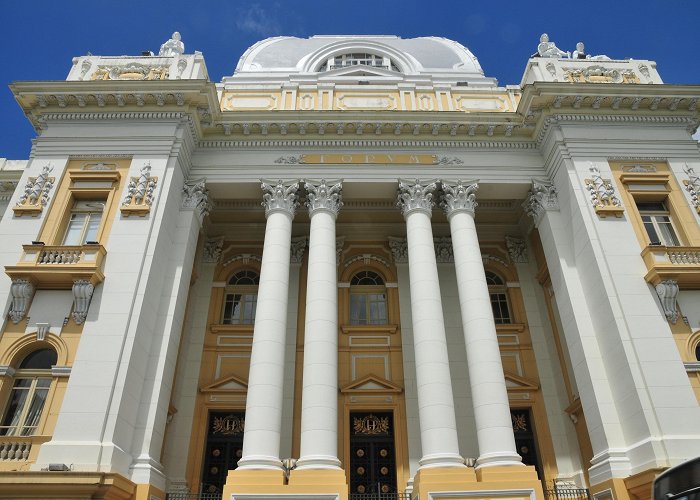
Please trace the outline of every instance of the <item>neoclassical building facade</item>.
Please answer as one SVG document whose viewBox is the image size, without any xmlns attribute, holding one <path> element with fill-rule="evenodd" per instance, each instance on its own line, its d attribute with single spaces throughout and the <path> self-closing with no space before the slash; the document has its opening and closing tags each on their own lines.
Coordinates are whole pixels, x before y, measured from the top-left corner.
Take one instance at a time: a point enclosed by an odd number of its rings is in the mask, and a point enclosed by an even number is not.
<svg viewBox="0 0 700 500">
<path fill-rule="evenodd" d="M 700 168 L 700 152 L 691 135 L 698 126 L 700 86 L 663 84 L 653 61 L 586 55 L 582 44 L 569 54 L 543 36 L 518 85 L 502 86 L 484 74 L 475 56 L 460 43 L 437 37 L 351 36 L 278 37 L 261 41 L 244 52 L 232 77 L 210 82 L 202 53 L 189 54 L 177 32 L 154 55 L 76 57 L 65 81 L 15 82 L 10 88 L 37 133 L 29 160 L 0 164 L 0 257 L 5 272 L 0 282 L 5 311 L 0 338 L 0 498 L 225 499 L 430 499 L 543 498 L 557 493 L 619 500 L 650 498 L 654 476 L 700 454 Z"/>
</svg>

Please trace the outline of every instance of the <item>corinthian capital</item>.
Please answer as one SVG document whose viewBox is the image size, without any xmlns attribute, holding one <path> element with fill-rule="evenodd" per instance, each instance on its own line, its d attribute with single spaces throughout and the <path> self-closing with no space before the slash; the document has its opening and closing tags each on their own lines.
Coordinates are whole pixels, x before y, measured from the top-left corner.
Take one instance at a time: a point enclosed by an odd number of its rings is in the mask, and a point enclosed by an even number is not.
<svg viewBox="0 0 700 500">
<path fill-rule="evenodd" d="M 478 184 L 476 181 L 470 182 L 464 182 L 460 180 L 455 183 L 451 184 L 445 181 L 442 181 L 443 196 L 440 205 L 445 212 L 448 218 L 453 214 L 462 211 L 470 213 L 473 217 L 475 209 L 478 205 L 475 199 L 475 194 L 478 189 Z"/>
<path fill-rule="evenodd" d="M 426 181 L 422 185 L 420 180 L 411 181 L 399 179 L 399 183 L 397 205 L 401 210 L 404 217 L 415 211 L 421 211 L 425 213 L 430 217 L 434 204 L 432 200 L 434 192 L 437 186 L 435 180 Z"/>
<path fill-rule="evenodd" d="M 541 180 L 533 179 L 531 188 L 523 205 L 525 212 L 534 219 L 536 227 L 546 211 L 559 210 L 557 191 L 551 182 Z"/>
<path fill-rule="evenodd" d="M 274 181 L 270 181 L 261 179 L 261 187 L 263 191 L 263 200 L 262 204 L 265 208 L 265 214 L 267 218 L 271 213 L 279 211 L 286 213 L 293 218 L 298 205 L 296 192 L 297 192 L 299 185 L 298 181 L 284 182 L 282 180 Z"/>
<path fill-rule="evenodd" d="M 325 211 L 331 213 L 335 218 L 343 204 L 342 199 L 342 180 L 328 181 L 324 179 L 317 183 L 313 181 L 305 180 L 305 188 L 307 192 L 307 197 L 306 206 L 308 207 L 310 216 L 317 211 Z"/>
</svg>

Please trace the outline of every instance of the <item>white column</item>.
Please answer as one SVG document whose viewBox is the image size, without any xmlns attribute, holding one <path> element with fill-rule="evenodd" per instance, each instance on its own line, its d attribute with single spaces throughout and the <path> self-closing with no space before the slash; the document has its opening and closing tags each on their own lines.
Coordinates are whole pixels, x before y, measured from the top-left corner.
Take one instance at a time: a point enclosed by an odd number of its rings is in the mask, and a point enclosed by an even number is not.
<svg viewBox="0 0 700 500">
<path fill-rule="evenodd" d="M 341 181 L 328 182 L 322 180 L 316 185 L 306 181 L 305 186 L 308 193 L 307 204 L 311 221 L 310 228 L 304 343 L 300 455 L 296 469 L 340 469 L 340 462 L 337 457 L 338 381 L 338 319 L 336 245 L 335 219 L 341 205 Z"/>
<path fill-rule="evenodd" d="M 238 467 L 242 469 L 283 469 L 279 456 L 283 399 L 285 342 L 289 280 L 292 222 L 297 204 L 298 182 L 286 183 L 279 181 L 275 184 L 262 181 L 263 201 L 267 220 L 262 260 L 247 393 L 243 452 Z"/>
<path fill-rule="evenodd" d="M 522 465 L 521 458 L 517 453 L 511 421 L 509 404 L 493 313 L 474 221 L 475 193 L 478 188 L 477 182 L 463 183 L 459 181 L 454 186 L 443 182 L 444 197 L 441 205 L 445 211 L 450 225 L 463 329 L 464 333 L 468 367 L 479 449 L 478 467 L 513 465 Z"/>
<path fill-rule="evenodd" d="M 399 191 L 398 204 L 406 220 L 408 256 L 417 387 L 422 451 L 423 455 L 419 462 L 421 467 L 464 467 L 463 459 L 459 454 L 454 405 L 441 299 L 431 224 L 430 220 L 433 206 L 432 193 L 436 187 L 435 181 L 423 185 L 417 180 L 412 184 L 399 179 Z"/>
</svg>

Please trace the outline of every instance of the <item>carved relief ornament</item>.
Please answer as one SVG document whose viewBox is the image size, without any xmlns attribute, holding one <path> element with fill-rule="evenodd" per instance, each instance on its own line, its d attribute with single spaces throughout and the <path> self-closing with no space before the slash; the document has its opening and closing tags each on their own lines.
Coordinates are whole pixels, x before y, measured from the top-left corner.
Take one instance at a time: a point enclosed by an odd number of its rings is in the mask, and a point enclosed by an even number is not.
<svg viewBox="0 0 700 500">
<path fill-rule="evenodd" d="M 271 213 L 279 211 L 285 212 L 293 218 L 298 204 L 298 198 L 296 194 L 299 187 L 299 181 L 285 182 L 281 180 L 275 181 L 261 180 L 261 188 L 263 191 L 263 199 L 262 206 L 265 207 L 265 216 L 268 217 Z"/>
<path fill-rule="evenodd" d="M 689 193 L 691 198 L 691 201 L 697 212 L 700 214 L 700 178 L 694 171 L 694 169 L 686 164 L 684 170 L 687 176 L 688 174 L 688 179 L 683 181 L 685 188 Z"/>
<path fill-rule="evenodd" d="M 507 248 L 511 261 L 515 263 L 528 263 L 528 256 L 527 245 L 525 240 L 515 237 L 507 236 L 505 238 Z"/>
<path fill-rule="evenodd" d="M 544 180 L 533 179 L 531 188 L 523 204 L 523 208 L 527 214 L 533 218 L 537 227 L 546 211 L 558 211 L 559 207 L 556 189 L 550 181 Z"/>
<path fill-rule="evenodd" d="M 49 193 L 55 182 L 55 177 L 49 176 L 54 167 L 49 163 L 43 167 L 41 173 L 36 177 L 29 177 L 22 194 L 13 210 L 16 215 L 20 216 L 24 214 L 28 214 L 35 216 L 39 214 L 47 203 L 49 199 Z"/>
<path fill-rule="evenodd" d="M 475 209 L 478 205 L 475 198 L 478 187 L 477 181 L 463 183 L 460 179 L 457 183 L 451 184 L 445 181 L 441 183 L 443 192 L 443 196 L 440 205 L 443 209 L 448 217 L 457 212 L 461 211 L 469 213 L 473 216 Z"/>
<path fill-rule="evenodd" d="M 674 324 L 677 322 L 679 315 L 676 305 L 676 301 L 679 291 L 679 287 L 676 280 L 665 280 L 656 285 L 655 290 L 660 300 L 666 319 Z"/>
<path fill-rule="evenodd" d="M 598 215 L 602 217 L 613 215 L 620 218 L 624 212 L 624 208 L 620 200 L 616 195 L 612 181 L 609 179 L 603 179 L 598 168 L 591 164 L 589 170 L 593 177 L 585 180 L 585 186 L 589 193 L 593 207 Z"/>
<path fill-rule="evenodd" d="M 9 312 L 9 316 L 13 323 L 17 324 L 25 317 L 34 294 L 35 289 L 31 282 L 25 279 L 13 279 L 10 289 L 10 293 L 12 300 Z"/>
<path fill-rule="evenodd" d="M 94 285 L 87 280 L 76 280 L 73 284 L 72 291 L 74 299 L 72 316 L 75 323 L 79 325 L 85 321 L 94 290 Z"/>
<path fill-rule="evenodd" d="M 405 218 L 413 212 L 418 211 L 422 212 L 431 217 L 431 215 L 434 204 L 433 200 L 433 193 L 437 187 L 436 180 L 425 181 L 422 185 L 420 180 L 411 181 L 407 180 L 399 179 L 399 183 L 397 201 L 397 205 L 401 210 Z"/>
<path fill-rule="evenodd" d="M 122 203 L 121 212 L 125 217 L 132 215 L 145 216 L 150 210 L 153 200 L 158 180 L 158 178 L 150 175 L 152 165 L 148 162 L 141 167 L 140 175 L 131 178 L 126 190 L 127 191 Z"/>
<path fill-rule="evenodd" d="M 323 178 L 318 184 L 313 181 L 305 180 L 305 188 L 307 192 L 307 200 L 305 204 L 308 208 L 310 217 L 315 211 L 325 211 L 336 217 L 340 209 L 343 205 L 342 198 L 342 180 L 327 181 Z"/>
<path fill-rule="evenodd" d="M 136 63 L 132 63 L 122 66 L 107 66 L 99 67 L 91 76 L 91 80 L 164 80 L 168 78 L 168 66 L 153 66 Z"/>
</svg>

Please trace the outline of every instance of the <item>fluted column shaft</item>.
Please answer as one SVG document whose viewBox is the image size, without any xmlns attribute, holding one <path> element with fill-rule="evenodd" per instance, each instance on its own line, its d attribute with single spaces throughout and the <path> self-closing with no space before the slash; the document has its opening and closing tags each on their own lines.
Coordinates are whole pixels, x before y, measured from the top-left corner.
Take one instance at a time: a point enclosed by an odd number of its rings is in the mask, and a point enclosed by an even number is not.
<svg viewBox="0 0 700 500">
<path fill-rule="evenodd" d="M 323 180 L 319 183 L 306 182 L 310 224 L 304 342 L 300 452 L 297 469 L 340 469 L 340 462 L 337 457 L 338 381 L 338 318 L 336 242 L 335 219 L 342 204 L 341 197 L 342 181 L 327 182 Z"/>
<path fill-rule="evenodd" d="M 296 200 L 297 182 L 285 184 L 280 181 L 275 185 L 263 181 L 262 186 L 267 219 L 258 292 L 247 394 L 243 450 L 238 466 L 242 469 L 283 469 L 279 455 L 283 398 L 285 339 L 286 331 L 292 222 L 297 204 Z"/>
<path fill-rule="evenodd" d="M 421 467 L 464 467 L 463 460 L 459 453 L 455 413 L 438 275 L 431 223 L 432 193 L 436 187 L 435 183 L 420 184 L 416 179 L 415 183 L 400 181 L 398 202 L 406 221 L 412 320 L 416 371 L 416 377 L 422 451 L 423 455 L 419 462 Z"/>
<path fill-rule="evenodd" d="M 478 184 L 457 182 L 454 186 L 443 182 L 444 197 L 442 203 L 449 221 L 451 233 L 458 290 L 477 433 L 479 452 L 477 467 L 504 465 L 522 465 L 521 458 L 516 452 L 507 391 L 489 293 L 474 221 L 475 195 Z"/>
</svg>

